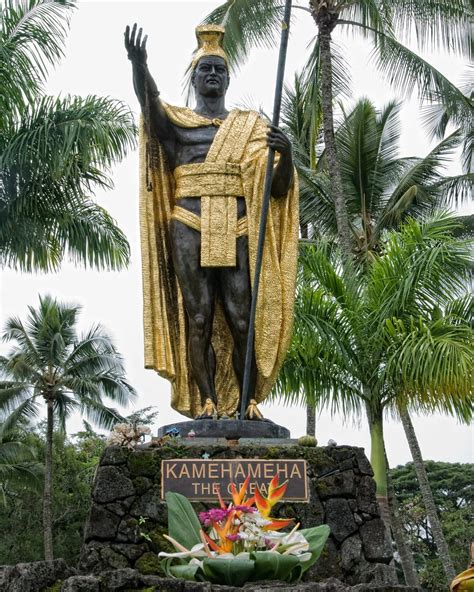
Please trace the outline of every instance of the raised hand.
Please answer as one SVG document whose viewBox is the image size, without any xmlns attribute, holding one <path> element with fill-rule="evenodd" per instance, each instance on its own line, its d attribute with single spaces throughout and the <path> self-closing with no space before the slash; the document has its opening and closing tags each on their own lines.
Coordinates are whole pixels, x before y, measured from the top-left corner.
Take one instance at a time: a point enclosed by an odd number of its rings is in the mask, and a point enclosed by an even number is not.
<svg viewBox="0 0 474 592">
<path fill-rule="evenodd" d="M 138 65 L 145 66 L 147 62 L 147 54 L 146 49 L 147 35 L 145 35 L 142 41 L 142 28 L 138 29 L 138 34 L 136 37 L 137 25 L 135 22 L 130 33 L 130 27 L 127 25 L 124 35 L 124 42 L 128 57 L 132 62 L 133 64 Z"/>
</svg>

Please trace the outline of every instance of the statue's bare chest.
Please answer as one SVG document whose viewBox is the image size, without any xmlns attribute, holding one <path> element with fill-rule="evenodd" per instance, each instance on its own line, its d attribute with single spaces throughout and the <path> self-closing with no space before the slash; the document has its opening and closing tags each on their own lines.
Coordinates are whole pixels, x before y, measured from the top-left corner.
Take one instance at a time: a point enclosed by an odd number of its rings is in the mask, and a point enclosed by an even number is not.
<svg viewBox="0 0 474 592">
<path fill-rule="evenodd" d="M 185 128 L 175 127 L 175 166 L 186 164 L 204 162 L 211 145 L 217 132 L 218 127 L 212 126 L 193 128 Z"/>
</svg>

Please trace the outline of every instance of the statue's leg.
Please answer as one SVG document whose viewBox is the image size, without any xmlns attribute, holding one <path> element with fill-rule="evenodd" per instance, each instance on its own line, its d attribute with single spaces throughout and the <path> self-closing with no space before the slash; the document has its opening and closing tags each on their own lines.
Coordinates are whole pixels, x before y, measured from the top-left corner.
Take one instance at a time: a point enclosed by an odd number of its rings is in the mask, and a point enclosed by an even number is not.
<svg viewBox="0 0 474 592">
<path fill-rule="evenodd" d="M 173 263 L 182 293 L 188 320 L 188 357 L 193 377 L 197 383 L 200 393 L 202 406 L 207 398 L 211 398 L 213 402 L 217 404 L 215 388 L 215 356 L 211 343 L 212 326 L 215 306 L 216 274 L 214 269 L 200 267 L 200 246 L 201 240 L 199 232 L 176 220 L 170 220 L 170 235 L 172 246 Z"/>
<path fill-rule="evenodd" d="M 251 293 L 250 274 L 248 256 L 248 240 L 247 235 L 237 238 L 237 248 L 236 267 L 226 267 L 219 270 L 220 279 L 219 286 L 219 291 L 226 319 L 234 341 L 233 360 L 234 369 L 239 383 L 241 394 L 242 390 L 250 312 L 251 302 Z M 255 356 L 252 356 L 249 395 L 249 399 L 254 397 L 257 373 L 256 369 Z"/>
</svg>

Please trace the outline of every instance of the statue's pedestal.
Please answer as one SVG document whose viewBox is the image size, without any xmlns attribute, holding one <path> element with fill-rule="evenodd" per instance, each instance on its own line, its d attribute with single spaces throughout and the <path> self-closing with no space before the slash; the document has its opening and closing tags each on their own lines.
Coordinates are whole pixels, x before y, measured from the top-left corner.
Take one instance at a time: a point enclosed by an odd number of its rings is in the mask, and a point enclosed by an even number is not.
<svg viewBox="0 0 474 592">
<path fill-rule="evenodd" d="M 362 449 L 346 446 L 319 448 L 301 447 L 290 442 L 284 446 L 276 446 L 270 438 L 266 443 L 227 446 L 209 439 L 200 438 L 195 441 L 181 439 L 165 441 L 163 446 L 144 445 L 132 450 L 119 447 L 110 447 L 105 450 L 95 477 L 90 515 L 86 527 L 79 568 L 84 573 L 99 573 L 105 570 L 131 567 L 145 574 L 162 574 L 156 553 L 170 548 L 162 535 L 167 532 L 167 517 L 166 504 L 161 498 L 162 477 L 161 472 L 162 460 L 181 459 L 305 459 L 307 463 L 309 502 L 288 501 L 277 505 L 274 517 L 292 517 L 304 527 L 328 523 L 332 532 L 322 556 L 315 566 L 306 574 L 305 579 L 315 582 L 333 576 L 348 584 L 373 583 L 379 584 L 388 583 L 393 576 L 391 545 L 388 541 L 375 496 L 375 486 L 370 465 Z M 215 506 L 214 502 L 194 503 L 197 512 Z"/>
<path fill-rule="evenodd" d="M 228 440 L 268 439 L 266 438 L 286 440 L 290 438 L 290 433 L 288 429 L 269 421 L 260 421 L 225 419 L 214 420 L 212 419 L 201 419 L 175 423 L 163 426 L 158 429 L 158 438 L 165 436 L 168 433 L 178 433 L 183 438 L 189 438 L 189 434 L 197 438 L 222 438 Z"/>
</svg>

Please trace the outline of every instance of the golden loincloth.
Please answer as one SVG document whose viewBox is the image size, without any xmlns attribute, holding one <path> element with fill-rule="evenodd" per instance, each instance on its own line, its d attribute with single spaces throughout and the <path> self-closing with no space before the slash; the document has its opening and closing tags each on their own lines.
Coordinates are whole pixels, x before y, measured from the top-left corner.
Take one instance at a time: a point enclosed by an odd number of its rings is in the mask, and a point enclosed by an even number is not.
<svg viewBox="0 0 474 592">
<path fill-rule="evenodd" d="M 247 234 L 247 216 L 237 219 L 237 197 L 242 197 L 244 192 L 239 164 L 227 162 L 217 163 L 206 160 L 202 163 L 182 165 L 176 168 L 173 173 L 175 184 L 175 200 L 190 197 L 200 197 L 201 203 L 201 217 L 178 205 L 174 207 L 171 218 L 179 221 L 201 233 L 201 266 L 208 267 L 236 266 L 236 238 Z"/>
</svg>

